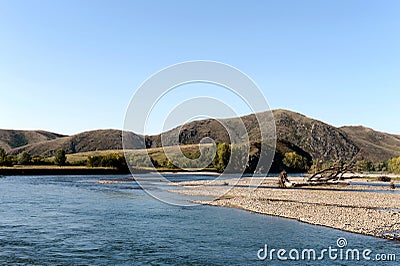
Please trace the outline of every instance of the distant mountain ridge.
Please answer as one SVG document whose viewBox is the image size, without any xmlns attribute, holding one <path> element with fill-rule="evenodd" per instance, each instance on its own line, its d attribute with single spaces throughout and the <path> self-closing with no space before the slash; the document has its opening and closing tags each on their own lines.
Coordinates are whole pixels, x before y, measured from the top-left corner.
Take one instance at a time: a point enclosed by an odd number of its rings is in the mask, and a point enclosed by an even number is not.
<svg viewBox="0 0 400 266">
<path fill-rule="evenodd" d="M 348 135 L 340 129 L 297 113 L 285 110 L 274 110 L 273 115 L 275 122 L 277 140 L 283 141 L 299 147 L 315 159 L 336 160 L 340 159 L 349 160 L 358 154 L 360 149 Z M 171 135 L 175 135 L 180 129 L 179 136 L 180 143 L 187 144 L 193 144 L 198 143 L 205 137 L 209 137 L 213 139 L 217 142 L 229 142 L 229 135 L 220 123 L 214 120 L 208 119 L 207 120 L 195 121 L 186 124 L 182 126 L 163 133 L 165 139 L 169 139 Z M 241 117 L 249 136 L 249 141 L 256 141 L 260 139 L 260 134 L 256 117 L 254 114 Z M 160 135 L 148 137 L 152 147 L 160 147 Z M 237 118 L 231 119 L 224 119 L 226 124 L 234 125 Z M 260 113 L 260 117 L 264 120 L 271 119 L 268 113 Z"/>
<path fill-rule="evenodd" d="M 32 155 L 45 156 L 45 157 L 52 156 L 59 149 L 64 149 L 68 154 L 100 150 L 122 150 L 122 130 L 109 129 L 107 130 L 98 130 L 88 131 L 69 136 L 65 136 L 49 140 L 36 143 L 32 143 L 12 149 L 8 152 L 15 155 L 25 151 Z M 130 146 L 127 148 L 134 149 L 142 147 L 143 137 L 133 133 L 128 133 L 124 136 L 129 139 Z"/>
<path fill-rule="evenodd" d="M 349 160 L 357 156 L 357 159 L 366 159 L 374 162 L 388 159 L 400 155 L 400 136 L 377 131 L 359 126 L 355 127 L 349 126 L 338 128 L 314 119 L 309 118 L 301 114 L 286 110 L 273 110 L 273 116 L 275 121 L 277 141 L 277 149 L 282 152 L 294 150 L 314 159 L 329 160 Z M 102 150 L 122 150 L 122 131 L 109 129 L 89 131 L 69 136 L 43 131 L 0 130 L 0 144 L 9 154 L 17 154 L 25 150 L 33 155 L 52 156 L 56 150 L 62 148 L 68 153 L 75 153 Z M 161 147 L 161 134 L 170 145 L 187 144 L 196 144 L 206 137 L 213 139 L 217 142 L 229 142 L 229 135 L 219 121 L 211 119 L 194 121 L 157 135 L 149 136 L 143 136 L 130 132 L 125 135 L 128 140 L 130 150 L 143 147 L 143 143 L 148 147 Z M 238 118 L 222 119 L 225 126 L 236 129 L 236 124 L 242 120 L 248 134 L 250 142 L 254 143 L 260 139 L 260 134 L 257 124 L 256 116 L 252 114 Z M 272 118 L 271 113 L 259 113 L 262 124 Z M 245 132 L 237 132 L 237 139 L 244 139 Z M 177 135 L 177 139 L 172 138 Z"/>
<path fill-rule="evenodd" d="M 360 156 L 367 158 L 372 161 L 378 161 L 382 158 L 389 158 L 399 156 L 400 152 L 400 136 L 398 135 L 390 134 L 373 130 L 373 129 L 360 126 L 347 126 L 339 128 L 347 133 L 350 138 L 354 140 L 354 142 L 360 149 Z"/>
<path fill-rule="evenodd" d="M 15 148 L 20 147 L 25 145 L 34 144 L 59 138 L 66 137 L 66 136 L 61 134 L 39 130 L 14 130 L 0 129 L 0 147 L 8 151 L 9 151 Z"/>
</svg>

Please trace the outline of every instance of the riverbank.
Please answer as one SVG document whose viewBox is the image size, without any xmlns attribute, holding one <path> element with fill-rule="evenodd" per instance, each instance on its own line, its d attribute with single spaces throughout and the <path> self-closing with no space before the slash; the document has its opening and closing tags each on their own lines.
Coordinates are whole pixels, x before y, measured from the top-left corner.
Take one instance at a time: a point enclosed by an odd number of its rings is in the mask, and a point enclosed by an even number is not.
<svg viewBox="0 0 400 266">
<path fill-rule="evenodd" d="M 61 166 L 63 167 L 55 166 L 15 166 L 13 167 L 0 167 L 0 176 L 16 176 L 45 175 L 103 175 L 126 174 L 130 174 L 129 169 L 121 169 L 101 167 L 94 167 L 94 168 L 82 166 Z M 146 173 L 149 171 L 141 171 L 137 173 Z"/>
<path fill-rule="evenodd" d="M 293 219 L 310 224 L 328 227 L 350 232 L 373 236 L 382 238 L 400 240 L 400 193 L 396 193 L 400 188 L 399 180 L 394 181 L 397 189 L 393 190 L 386 186 L 375 186 L 380 183 L 370 182 L 372 185 L 349 185 L 345 182 L 334 185 L 326 185 L 288 189 L 279 189 L 277 183 L 277 179 L 269 178 L 263 181 L 261 186 L 255 189 L 249 187 L 251 180 L 250 178 L 211 181 L 179 182 L 183 189 L 173 191 L 192 196 L 204 196 L 213 198 L 217 197 L 227 190 L 227 185 L 236 184 L 233 188 L 221 197 L 215 200 L 198 202 L 204 204 L 242 209 L 257 213 Z M 304 178 L 290 178 L 296 182 Z"/>
<path fill-rule="evenodd" d="M 128 168 L 122 169 L 113 168 L 109 167 L 97 167 L 75 166 L 58 166 L 50 165 L 24 166 L 18 165 L 11 167 L 0 167 L 0 176 L 13 176 L 20 175 L 24 176 L 31 175 L 108 175 L 127 174 L 131 173 Z M 207 169 L 198 171 L 194 169 L 192 170 L 186 170 L 166 169 L 162 168 L 158 170 L 158 174 L 162 174 L 197 175 L 211 175 L 216 176 L 221 175 L 217 172 Z M 155 173 L 153 168 L 144 168 L 140 169 L 135 169 L 133 174 L 144 174 Z"/>
</svg>

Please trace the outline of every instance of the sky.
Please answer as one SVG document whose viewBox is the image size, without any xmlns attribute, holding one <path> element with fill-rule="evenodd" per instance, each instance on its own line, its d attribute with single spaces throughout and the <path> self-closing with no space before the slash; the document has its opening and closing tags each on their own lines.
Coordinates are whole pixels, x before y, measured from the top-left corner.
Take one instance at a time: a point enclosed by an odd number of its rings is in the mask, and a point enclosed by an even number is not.
<svg viewBox="0 0 400 266">
<path fill-rule="evenodd" d="M 125 113 L 133 94 L 148 77 L 168 66 L 189 60 L 210 60 L 229 64 L 250 76 L 266 96 L 271 109 L 289 109 L 336 126 L 351 125 L 363 125 L 381 131 L 400 134 L 398 119 L 400 111 L 400 1 L 337 0 L 333 1 L 308 0 L 244 1 L 92 1 L 0 0 L 0 129 L 39 129 L 69 134 L 95 129 L 115 128 L 122 129 Z M 196 85 L 166 97 L 159 105 L 156 114 L 166 113 L 171 106 L 193 95 L 206 96 L 211 92 L 224 99 L 233 98 L 224 92 Z M 158 133 L 162 121 L 153 115 L 154 120 L 150 125 L 147 133 Z M 236 103 L 239 116 L 250 111 Z"/>
</svg>

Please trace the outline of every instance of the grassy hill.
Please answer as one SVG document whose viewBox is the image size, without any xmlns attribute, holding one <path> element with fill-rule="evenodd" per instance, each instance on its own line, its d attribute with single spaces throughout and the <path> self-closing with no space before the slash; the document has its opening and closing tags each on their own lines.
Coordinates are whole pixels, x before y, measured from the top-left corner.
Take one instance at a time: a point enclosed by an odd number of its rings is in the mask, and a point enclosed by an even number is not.
<svg viewBox="0 0 400 266">
<path fill-rule="evenodd" d="M 309 118 L 303 115 L 285 110 L 277 110 L 273 112 L 275 117 L 277 132 L 277 138 L 294 144 L 310 154 L 314 159 L 331 160 L 349 160 L 356 156 L 360 149 L 356 144 L 353 138 L 340 129 L 317 120 Z"/>
<path fill-rule="evenodd" d="M 273 115 L 275 119 L 276 131 L 276 136 L 279 141 L 293 144 L 316 159 L 333 160 L 348 160 L 354 157 L 360 149 L 350 137 L 344 131 L 339 128 L 334 127 L 317 120 L 312 119 L 297 113 L 285 110 L 274 110 Z M 164 137 L 170 145 L 177 145 L 176 140 L 172 141 L 172 136 L 177 135 L 179 130 L 179 144 L 192 144 L 199 143 L 203 138 L 208 137 L 213 139 L 217 142 L 229 142 L 229 135 L 225 128 L 217 121 L 208 119 L 204 120 L 191 122 L 182 126 L 163 133 Z M 258 123 L 255 115 L 248 115 L 241 118 L 246 128 L 250 141 L 256 141 L 260 140 L 260 133 L 257 125 Z M 160 135 L 148 137 L 149 141 L 150 147 L 160 147 Z M 234 130 L 238 122 L 237 118 L 222 120 L 224 124 Z M 259 113 L 263 124 L 272 117 L 267 113 Z M 238 132 L 238 138 L 244 138 L 244 132 Z M 274 129 L 270 129 L 272 133 Z"/>
<path fill-rule="evenodd" d="M 25 151 L 33 155 L 37 155 L 46 157 L 53 156 L 58 149 L 64 149 L 67 154 L 103 150 L 122 150 L 122 132 L 119 130 L 114 130 L 111 129 L 107 130 L 99 130 L 89 131 L 70 136 L 66 136 L 50 140 L 43 141 L 22 146 L 10 150 L 9 154 L 18 154 Z M 128 148 L 132 149 L 137 148 L 141 148 L 143 147 L 142 143 L 144 142 L 142 137 L 133 133 L 127 133 L 125 137 L 130 139 L 129 143 L 131 144 Z"/>
<path fill-rule="evenodd" d="M 130 161 L 133 166 L 143 169 L 150 166 L 148 160 L 146 164 L 147 153 L 150 156 L 155 164 L 162 168 L 166 168 L 168 159 L 164 151 L 167 151 L 170 156 L 179 158 L 178 153 L 182 152 L 187 158 L 196 159 L 200 157 L 200 148 L 206 148 L 212 146 L 212 144 L 189 144 L 185 145 L 141 149 L 127 150 L 128 154 L 131 153 L 137 162 L 138 160 L 140 164 Z M 96 151 L 82 152 L 67 155 L 67 161 L 72 164 L 86 160 L 90 156 L 105 156 L 111 153 L 121 155 L 125 154 L 123 150 L 105 150 L 101 151 Z M 294 151 L 305 158 L 310 162 L 312 158 L 311 155 L 289 142 L 279 140 L 277 143 L 277 151 L 276 156 L 280 156 L 285 153 Z M 260 153 L 260 147 L 259 142 L 250 142 L 250 151 L 249 155 L 251 159 L 249 165 L 251 170 L 255 170 L 250 167 L 255 167 Z M 281 158 L 274 163 L 271 169 L 276 172 L 281 170 Z M 130 159 L 130 156 L 126 157 Z"/>
<path fill-rule="evenodd" d="M 400 153 L 400 136 L 376 131 L 372 129 L 361 126 L 349 126 L 341 128 L 354 142 L 360 150 L 360 157 L 368 159 L 372 161 L 378 161 L 383 159 L 381 158 L 389 158 L 398 156 Z"/>
<path fill-rule="evenodd" d="M 270 128 L 270 133 L 276 130 L 277 142 L 277 150 L 284 154 L 288 151 L 294 151 L 308 158 L 326 160 L 349 160 L 355 157 L 373 161 L 382 161 L 398 155 L 400 151 L 400 136 L 379 132 L 363 127 L 346 127 L 338 128 L 300 114 L 286 110 L 274 110 L 275 128 Z M 89 131 L 70 136 L 42 131 L 32 131 L 0 130 L 0 146 L 6 149 L 9 154 L 17 154 L 25 150 L 32 155 L 38 155 L 47 157 L 52 156 L 59 149 L 64 149 L 67 154 L 81 154 L 102 151 L 122 151 L 122 131 L 109 129 Z M 224 119 L 220 122 L 212 119 L 194 121 L 175 128 L 162 134 L 168 145 L 172 146 L 179 145 L 196 145 L 206 138 L 210 138 L 218 142 L 229 142 L 229 135 L 225 127 L 231 128 L 237 139 L 245 141 L 246 130 L 251 144 L 260 140 L 260 135 L 255 114 L 238 118 Z M 155 148 L 155 156 L 162 160 L 161 156 L 156 151 L 161 145 L 161 135 L 143 136 L 132 133 L 126 133 L 125 137 L 129 140 L 126 148 L 130 149 Z M 266 125 L 272 118 L 269 112 L 259 114 L 262 123 Z M 237 130 L 241 118 L 245 126 L 245 131 Z M 175 140 L 172 136 L 178 136 Z"/>
<path fill-rule="evenodd" d="M 47 141 L 65 137 L 65 135 L 44 131 L 39 130 L 35 131 L 21 130 L 8 130 L 0 129 L 0 147 L 8 151 L 12 150 L 12 149 L 26 145 L 39 143 L 40 142 L 45 142 Z"/>
</svg>

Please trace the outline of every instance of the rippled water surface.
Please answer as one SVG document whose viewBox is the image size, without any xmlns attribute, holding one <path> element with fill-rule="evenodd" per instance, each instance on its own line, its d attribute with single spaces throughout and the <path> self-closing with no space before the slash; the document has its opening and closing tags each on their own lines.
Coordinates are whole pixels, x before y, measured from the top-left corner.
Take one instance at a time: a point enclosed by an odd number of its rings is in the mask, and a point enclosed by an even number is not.
<svg viewBox="0 0 400 266">
<path fill-rule="evenodd" d="M 254 214 L 239 210 L 206 206 L 188 207 L 180 207 L 168 205 L 151 198 L 134 183 L 98 185 L 97 180 L 106 179 L 121 178 L 121 176 L 53 176 L 34 177 L 23 176 L 0 178 L 0 263 L 5 264 L 36 265 L 52 265 L 56 264 L 71 265 L 113 265 L 117 264 L 134 265 L 278 265 L 320 265 L 322 262 L 293 261 L 285 263 L 276 259 L 261 261 L 257 258 L 257 251 L 267 244 L 269 248 L 290 250 L 308 248 L 319 250 L 330 246 L 337 247 L 336 240 L 340 237 L 346 238 L 349 248 L 370 249 L 375 253 L 390 253 L 397 254 L 397 262 L 387 262 L 380 265 L 397 265 L 400 260 L 399 243 L 301 223 L 291 220 Z M 325 260 L 324 265 L 347 265 L 356 263 L 338 260 Z M 169 178 L 179 180 L 209 178 L 205 176 L 173 176 Z M 367 261 L 359 261 L 360 265 L 368 265 Z"/>
</svg>

